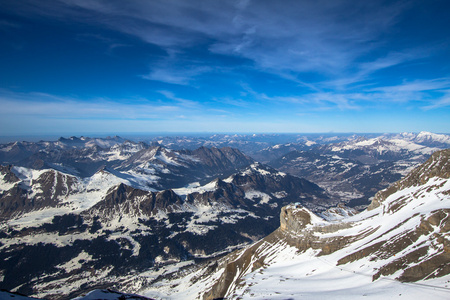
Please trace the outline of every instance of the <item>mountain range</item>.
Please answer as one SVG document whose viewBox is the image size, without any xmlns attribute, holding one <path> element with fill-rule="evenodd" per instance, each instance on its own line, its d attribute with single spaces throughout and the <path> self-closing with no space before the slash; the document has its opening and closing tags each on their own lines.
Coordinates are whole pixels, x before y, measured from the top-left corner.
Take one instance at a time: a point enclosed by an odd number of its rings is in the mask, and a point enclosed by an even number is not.
<svg viewBox="0 0 450 300">
<path fill-rule="evenodd" d="M 159 146 L 149 146 L 123 159 L 114 169 L 112 165 L 102 167 L 91 176 L 82 177 L 52 169 L 34 169 L 9 165 L 1 167 L 0 202 L 2 224 L 0 237 L 2 288 L 27 294 L 52 298 L 61 298 L 61 294 L 71 297 L 81 292 L 97 287 L 108 288 L 117 284 L 119 278 L 120 288 L 124 288 L 128 282 L 134 285 L 139 284 L 128 278 L 133 273 L 146 271 L 155 273 L 162 266 L 189 261 L 193 263 L 221 255 L 265 236 L 277 228 L 278 224 L 277 216 L 282 206 L 300 199 L 308 206 L 314 207 L 315 203 L 327 201 L 328 196 L 320 187 L 306 180 L 280 172 L 255 162 L 237 150 L 230 148 L 200 148 L 196 150 L 173 151 Z M 174 186 L 191 181 L 186 187 L 156 190 L 160 185 Z M 75 169 L 76 162 L 69 167 Z M 221 179 L 226 173 L 233 173 Z"/>
<path fill-rule="evenodd" d="M 288 135 L 215 135 L 207 138 L 193 137 L 159 137 L 146 141 L 133 141 L 118 137 L 100 138 L 72 137 L 50 142 L 17 142 L 0 145 L 0 280 L 0 288 L 48 299 L 70 299 L 97 288 L 99 294 L 110 289 L 142 294 L 151 298 L 171 297 L 178 298 L 185 294 L 207 298 L 236 297 L 261 294 L 261 298 L 273 297 L 256 289 L 250 293 L 253 282 L 246 285 L 240 280 L 256 271 L 260 272 L 286 253 L 308 253 L 309 257 L 318 257 L 331 265 L 346 265 L 345 271 L 355 271 L 354 266 L 362 260 L 382 256 L 378 264 L 364 261 L 366 275 L 370 273 L 374 281 L 383 276 L 414 282 L 430 278 L 398 277 L 398 271 L 418 262 L 417 253 L 410 249 L 435 247 L 445 251 L 438 260 L 440 265 L 448 263 L 446 252 L 447 228 L 435 229 L 445 223 L 446 205 L 448 198 L 448 152 L 438 150 L 450 146 L 449 136 L 424 133 L 377 135 L 368 137 L 352 135 L 312 135 L 308 136 Z M 398 253 L 383 246 L 389 239 L 398 240 L 403 252 L 416 253 L 403 261 L 389 261 L 386 253 Z M 409 272 L 423 273 L 425 265 L 440 278 L 448 273 L 446 267 L 441 271 L 437 270 L 436 263 L 432 261 Z M 432 207 L 445 210 L 435 215 L 427 215 Z M 410 202 L 416 203 L 412 211 L 400 210 Z M 417 233 L 414 224 L 427 228 Z M 401 230 L 393 228 L 397 219 L 400 224 Z M 419 198 L 433 199 L 418 204 Z M 422 244 L 425 235 L 432 242 Z M 382 232 L 398 232 L 394 237 Z M 303 260 L 307 257 L 302 254 L 295 259 Z M 262 253 L 272 253 L 269 260 Z M 269 275 L 274 281 L 283 279 Z M 290 298 L 285 293 L 279 299 Z"/>
</svg>

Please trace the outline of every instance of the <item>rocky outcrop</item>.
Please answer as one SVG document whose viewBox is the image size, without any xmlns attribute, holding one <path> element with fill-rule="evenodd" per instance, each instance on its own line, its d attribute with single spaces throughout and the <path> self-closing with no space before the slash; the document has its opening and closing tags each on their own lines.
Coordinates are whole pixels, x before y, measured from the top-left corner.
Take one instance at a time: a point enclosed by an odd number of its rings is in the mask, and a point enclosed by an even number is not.
<svg viewBox="0 0 450 300">
<path fill-rule="evenodd" d="M 219 279 L 203 294 L 202 298 L 205 300 L 224 299 L 228 292 L 238 285 L 243 276 L 250 272 L 257 270 L 264 266 L 268 253 L 264 253 L 264 250 L 277 243 L 280 239 L 282 234 L 277 230 L 262 240 L 254 244 L 250 247 L 230 254 L 226 257 L 220 260 L 220 265 L 214 269 L 222 273 Z"/>
<path fill-rule="evenodd" d="M 0 220 L 7 220 L 11 218 L 19 215 L 26 212 L 42 206 L 38 204 L 32 199 L 28 199 L 28 193 L 25 189 L 21 188 L 17 185 L 7 191 L 0 194 Z"/>
<path fill-rule="evenodd" d="M 322 255 L 331 253 L 344 247 L 351 237 L 333 238 L 321 239 L 313 234 L 317 232 L 326 233 L 333 232 L 351 226 L 348 224 L 313 224 L 313 218 L 318 219 L 320 218 L 299 204 L 296 204 L 283 207 L 280 214 L 280 227 L 268 236 L 249 247 L 231 254 L 224 258 L 221 265 L 216 269 L 223 269 L 222 273 L 220 277 L 213 286 L 209 288 L 203 296 L 204 300 L 218 299 L 226 297 L 228 292 L 240 284 L 240 280 L 247 274 L 264 267 L 267 262 L 266 260 L 272 253 L 266 250 L 279 244 L 286 243 L 291 246 L 297 247 L 299 251 L 304 251 L 310 248 L 316 249 L 320 249 Z"/>
<path fill-rule="evenodd" d="M 302 205 L 296 204 L 298 205 L 292 205 L 281 208 L 280 221 L 280 230 L 288 232 L 293 232 L 297 233 L 303 230 L 307 225 L 311 224 L 311 213 L 301 206 Z"/>
<path fill-rule="evenodd" d="M 137 189 L 121 183 L 109 191 L 105 198 L 83 213 L 86 215 L 99 217 L 106 221 L 116 217 L 121 217 L 125 216 L 134 217 L 149 217 L 158 213 L 159 212 L 170 212 L 182 205 L 183 201 L 178 195 L 171 190 L 166 190 L 159 192 L 150 192 Z"/>
<path fill-rule="evenodd" d="M 0 175 L 4 176 L 3 177 L 3 181 L 7 183 L 15 183 L 20 181 L 20 180 L 12 170 L 13 166 L 11 165 L 4 166 L 0 165 Z"/>
</svg>

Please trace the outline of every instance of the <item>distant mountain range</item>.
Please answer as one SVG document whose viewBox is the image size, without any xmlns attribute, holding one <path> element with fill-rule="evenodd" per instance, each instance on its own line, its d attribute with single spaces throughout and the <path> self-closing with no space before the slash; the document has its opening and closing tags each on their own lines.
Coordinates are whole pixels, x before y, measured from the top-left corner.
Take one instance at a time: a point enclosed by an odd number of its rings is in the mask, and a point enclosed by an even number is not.
<svg viewBox="0 0 450 300">
<path fill-rule="evenodd" d="M 293 150 L 282 156 L 269 162 L 270 165 L 284 172 L 305 178 L 314 182 L 328 191 L 332 197 L 353 207 L 365 208 L 378 190 L 385 188 L 400 178 L 417 165 L 424 162 L 433 152 L 449 145 L 447 136 L 421 133 L 417 135 L 406 134 L 391 136 L 383 136 L 372 138 L 356 137 L 348 141 L 318 146 L 312 149 L 303 151 Z"/>
<path fill-rule="evenodd" d="M 364 209 L 378 190 L 399 179 L 414 167 L 426 160 L 433 151 L 450 147 L 450 135 L 421 132 L 415 133 L 358 135 L 354 134 L 326 135 L 313 134 L 307 135 L 281 134 L 228 135 L 165 137 L 157 137 L 144 141 L 136 142 L 115 136 L 102 139 L 82 137 L 61 138 L 53 142 L 17 142 L 0 145 L 0 163 L 4 165 L 10 164 L 35 169 L 52 169 L 83 178 L 91 176 L 101 169 L 108 170 L 135 187 L 152 191 L 183 187 L 197 180 L 203 184 L 215 176 L 226 177 L 238 168 L 247 165 L 255 160 L 269 165 L 283 172 L 310 180 L 325 189 L 330 195 L 330 205 L 341 203 L 360 209 Z M 226 153 L 209 153 L 215 149 Z M 241 153 L 231 153 L 237 148 Z M 208 161 L 208 157 L 216 161 Z M 235 163 L 233 159 L 240 160 Z"/>
</svg>

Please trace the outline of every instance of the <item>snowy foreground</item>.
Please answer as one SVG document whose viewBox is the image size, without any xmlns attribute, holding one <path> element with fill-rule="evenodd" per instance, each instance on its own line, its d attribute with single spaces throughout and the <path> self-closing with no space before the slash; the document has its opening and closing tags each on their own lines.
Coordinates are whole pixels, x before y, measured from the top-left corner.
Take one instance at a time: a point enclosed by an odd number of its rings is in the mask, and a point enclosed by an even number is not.
<svg viewBox="0 0 450 300">
<path fill-rule="evenodd" d="M 245 282 L 244 286 L 237 288 L 228 299 L 333 299 L 396 299 L 400 297 L 407 299 L 450 299 L 450 276 L 429 280 L 425 280 L 414 283 L 403 283 L 388 277 L 372 281 L 372 274 L 368 273 L 363 262 L 359 261 L 362 265 L 336 266 L 336 260 L 340 256 L 336 254 L 320 257 L 316 256 L 318 252 L 311 249 L 301 254 L 297 254 L 297 248 L 286 245 L 279 244 L 276 252 L 271 255 L 269 265 L 265 268 L 251 273 L 242 278 Z M 202 285 L 168 296 L 170 290 L 165 288 L 166 296 L 163 291 L 148 290 L 143 293 L 146 297 L 161 299 L 195 299 L 198 294 L 203 292 Z"/>
<path fill-rule="evenodd" d="M 276 253 L 276 257 L 267 268 L 250 273 L 243 278 L 246 286 L 236 289 L 228 299 L 303 299 L 307 300 L 328 299 L 403 299 L 442 299 L 450 299 L 450 277 L 422 281 L 415 283 L 404 283 L 388 278 L 381 278 L 376 281 L 372 281 L 372 275 L 358 269 L 358 267 L 338 267 L 333 264 L 333 256 L 321 257 L 314 256 L 318 253 L 311 250 L 299 255 L 296 248 L 285 245 L 283 250 Z M 143 294 L 148 297 L 158 299 L 194 299 L 203 292 L 202 285 L 170 295 L 170 289 L 147 290 Z M 189 280 L 190 276 L 185 279 Z"/>
<path fill-rule="evenodd" d="M 335 265 L 337 255 L 331 255 L 324 257 L 316 257 L 317 252 L 309 250 L 301 255 L 296 254 L 296 248 L 288 246 L 278 253 L 272 264 L 261 272 L 254 272 L 245 277 L 245 286 L 236 290 L 231 298 L 256 299 L 362 299 L 391 299 L 401 297 L 408 299 L 422 299 L 427 296 L 431 299 L 450 299 L 450 290 L 447 286 L 450 277 L 424 281 L 417 283 L 404 283 L 388 278 L 382 278 L 373 282 L 371 274 L 366 272 L 363 264 L 359 266 L 355 265 L 342 267 Z"/>
</svg>

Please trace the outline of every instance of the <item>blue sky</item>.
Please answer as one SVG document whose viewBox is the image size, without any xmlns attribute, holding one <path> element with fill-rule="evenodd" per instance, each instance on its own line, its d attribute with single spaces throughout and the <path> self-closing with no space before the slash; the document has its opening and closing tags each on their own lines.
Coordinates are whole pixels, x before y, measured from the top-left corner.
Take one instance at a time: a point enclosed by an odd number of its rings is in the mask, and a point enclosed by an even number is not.
<svg viewBox="0 0 450 300">
<path fill-rule="evenodd" d="M 115 0 L 0 0 L 0 136 L 57 134 L 66 135 L 86 135 L 99 133 L 164 132 L 377 132 L 428 131 L 446 133 L 450 131 L 450 1 L 406 1 L 329 1 L 203 0 L 138 0 L 125 1 Z"/>
</svg>

